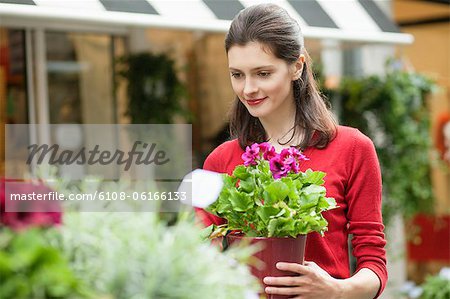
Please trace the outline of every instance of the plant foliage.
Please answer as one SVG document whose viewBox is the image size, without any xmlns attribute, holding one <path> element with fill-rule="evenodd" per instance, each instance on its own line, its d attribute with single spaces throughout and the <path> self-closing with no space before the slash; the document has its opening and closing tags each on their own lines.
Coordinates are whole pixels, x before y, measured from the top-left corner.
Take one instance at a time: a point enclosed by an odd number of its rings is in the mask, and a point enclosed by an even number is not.
<svg viewBox="0 0 450 299">
<path fill-rule="evenodd" d="M 430 178 L 430 164 L 429 151 L 431 143 L 429 113 L 426 106 L 426 95 L 432 91 L 433 85 L 431 80 L 421 74 L 392 70 L 383 77 L 379 76 L 373 76 L 362 78 L 344 78 L 339 88 L 331 93 L 331 97 L 342 97 L 342 112 L 341 119 L 344 124 L 358 128 L 374 141 L 382 170 L 384 194 L 383 213 L 386 223 L 392 215 L 399 212 L 408 217 L 418 212 L 431 211 L 433 204 L 432 188 Z"/>
<path fill-rule="evenodd" d="M 432 276 L 428 276 L 425 281 L 421 286 L 423 290 L 423 292 L 420 299 L 446 299 L 450 298 L 450 278 L 448 274 L 449 270 L 447 267 L 447 276 L 440 274 Z M 441 273 L 443 272 L 441 269 Z"/>
<path fill-rule="evenodd" d="M 64 221 L 65 225 L 61 228 L 61 233 L 52 240 L 55 247 L 59 248 L 69 260 L 72 269 L 85 283 L 99 295 L 117 299 L 142 298 L 244 298 L 246 293 L 256 289 L 256 284 L 247 267 L 238 263 L 203 241 L 200 236 L 200 229 L 196 229 L 191 221 L 183 220 L 168 228 L 154 213 L 133 212 L 129 213 L 107 212 L 65 213 Z"/>
<path fill-rule="evenodd" d="M 189 114 L 182 104 L 182 99 L 185 97 L 186 91 L 184 86 L 178 78 L 174 64 L 174 61 L 165 54 L 140 53 L 129 55 L 120 59 L 119 64 L 121 68 L 119 75 L 128 81 L 127 91 L 129 100 L 127 112 L 131 119 L 131 124 L 146 124 L 150 123 L 161 124 L 167 124 L 172 123 L 174 115 L 181 115 L 189 118 Z"/>
<path fill-rule="evenodd" d="M 251 145 L 243 156 L 246 165 L 238 165 L 231 175 L 224 174 L 224 186 L 217 201 L 206 209 L 212 213 L 227 220 L 227 224 L 217 227 L 213 227 L 212 236 L 222 235 L 230 230 L 238 230 L 251 237 L 282 237 L 289 236 L 294 237 L 314 231 L 325 233 L 328 224 L 321 212 L 337 207 L 334 198 L 327 198 L 323 179 L 326 173 L 309 170 L 300 173 L 298 165 L 299 161 L 306 158 L 293 148 L 283 150 L 280 154 L 275 154 L 273 146 L 266 152 L 267 143 Z"/>
<path fill-rule="evenodd" d="M 81 280 L 76 277 L 63 253 L 56 248 L 51 246 L 44 235 L 49 234 L 58 234 L 54 228 L 45 229 L 33 228 L 20 231 L 14 231 L 8 228 L 3 227 L 0 234 L 0 288 L 1 298 L 5 299 L 36 298 L 83 298 L 88 297 L 88 292 Z"/>
</svg>

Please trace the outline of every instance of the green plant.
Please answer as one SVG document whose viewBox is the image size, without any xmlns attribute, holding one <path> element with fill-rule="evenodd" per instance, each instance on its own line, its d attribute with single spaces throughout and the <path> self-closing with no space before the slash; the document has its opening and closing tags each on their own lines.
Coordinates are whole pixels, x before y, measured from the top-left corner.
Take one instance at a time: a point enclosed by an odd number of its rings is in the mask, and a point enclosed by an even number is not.
<svg viewBox="0 0 450 299">
<path fill-rule="evenodd" d="M 255 249 L 250 248 L 234 249 L 223 254 L 205 242 L 201 235 L 202 231 L 194 225 L 194 213 L 180 213 L 177 222 L 168 227 L 158 213 L 134 212 L 142 210 L 132 202 L 125 202 L 121 205 L 122 212 L 112 212 L 106 207 L 99 212 L 82 213 L 77 210 L 64 213 L 64 225 L 58 229 L 60 233 L 49 236 L 50 244 L 64 255 L 74 273 L 82 279 L 83 283 L 100 296 L 118 299 L 127 298 L 244 298 L 248 292 L 256 292 L 257 284 L 245 264 Z M 104 183 L 98 178 L 88 177 L 76 184 L 67 179 L 55 175 L 55 168 L 41 170 L 54 189 L 62 194 L 75 193 L 87 193 L 104 190 L 129 193 L 134 192 L 141 188 L 148 188 L 148 184 L 140 186 L 125 180 Z M 116 211 L 115 206 L 111 210 Z"/>
<path fill-rule="evenodd" d="M 45 235 L 54 235 L 59 233 L 54 229 L 42 229 L 34 228 L 16 232 L 4 227 L 1 231 L 0 236 L 0 279 L 1 298 L 5 299 L 34 298 L 79 298 L 90 297 L 83 283 L 74 274 L 63 254 L 56 248 L 49 244 Z"/>
<path fill-rule="evenodd" d="M 364 78 L 344 78 L 339 88 L 331 92 L 330 97 L 340 97 L 342 101 L 342 110 L 341 119 L 344 124 L 358 128 L 374 141 L 382 170 L 384 195 L 383 208 L 383 213 L 386 224 L 391 219 L 392 215 L 399 212 L 408 217 L 418 212 L 432 211 L 433 199 L 430 177 L 430 164 L 429 151 L 431 142 L 430 133 L 429 115 L 426 105 L 426 95 L 434 88 L 431 80 L 420 74 L 393 70 L 389 70 L 385 76 L 372 76 Z"/>
<path fill-rule="evenodd" d="M 200 238 L 200 229 L 195 227 L 188 217 L 169 227 L 159 220 L 156 213 L 65 213 L 64 225 L 61 229 L 61 234 L 54 236 L 52 243 L 59 248 L 70 261 L 71 267 L 83 281 L 99 294 L 118 299 L 141 298 L 244 298 L 247 292 L 256 290 L 256 284 L 247 267 L 207 244 Z M 251 251 L 238 253 L 242 256 L 250 256 Z"/>
<path fill-rule="evenodd" d="M 438 275 L 428 276 L 425 281 L 422 285 L 423 292 L 420 298 L 423 299 L 446 299 L 450 298 L 450 268 L 444 268 Z M 446 273 L 446 275 L 443 274 Z"/>
<path fill-rule="evenodd" d="M 128 83 L 127 90 L 129 100 L 127 112 L 131 119 L 131 124 L 146 124 L 150 123 L 161 124 L 167 124 L 172 123 L 174 116 L 178 114 L 188 118 L 191 116 L 183 106 L 182 100 L 186 93 L 185 87 L 178 78 L 175 70 L 174 61 L 165 54 L 139 53 L 120 58 L 118 62 L 121 69 L 119 76 L 126 79 Z"/>
<path fill-rule="evenodd" d="M 308 170 L 304 172 L 299 172 L 299 161 L 308 159 L 295 148 L 284 149 L 280 154 L 275 153 L 275 148 L 268 143 L 254 144 L 248 148 L 243 155 L 244 165 L 237 166 L 231 176 L 224 174 L 224 186 L 217 201 L 206 209 L 214 214 L 227 220 L 226 224 L 217 227 L 210 226 L 211 236 L 225 235 L 228 230 L 240 230 L 247 236 L 270 237 L 279 237 L 290 236 L 295 237 L 300 234 L 306 234 L 312 231 L 324 233 L 328 224 L 321 212 L 337 207 L 334 199 L 325 197 L 326 192 L 323 179 L 326 173 Z"/>
<path fill-rule="evenodd" d="M 428 275 L 422 285 L 417 285 L 411 281 L 406 282 L 399 290 L 399 294 L 401 298 L 414 299 L 446 299 L 450 298 L 450 268 L 446 267 L 441 269 L 439 273 L 434 275 Z"/>
</svg>

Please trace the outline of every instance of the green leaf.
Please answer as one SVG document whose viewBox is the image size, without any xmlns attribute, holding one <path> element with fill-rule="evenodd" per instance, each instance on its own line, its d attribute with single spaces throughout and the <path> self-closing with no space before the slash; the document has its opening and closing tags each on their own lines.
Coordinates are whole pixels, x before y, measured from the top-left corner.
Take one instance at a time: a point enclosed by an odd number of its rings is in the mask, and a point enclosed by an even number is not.
<svg viewBox="0 0 450 299">
<path fill-rule="evenodd" d="M 251 177 L 250 177 L 245 180 L 240 180 L 239 185 L 242 190 L 243 191 L 249 193 L 256 189 L 255 188 L 255 183 L 253 178 Z"/>
<path fill-rule="evenodd" d="M 230 195 L 231 195 L 230 200 L 232 206 L 234 210 L 240 212 L 244 212 L 248 210 L 253 206 L 253 202 L 251 198 L 247 196 L 236 190 L 231 190 Z"/>
<path fill-rule="evenodd" d="M 259 208 L 258 209 L 256 212 L 263 222 L 266 223 L 269 221 L 271 216 L 277 215 L 280 211 L 280 209 L 278 208 L 268 206 L 264 206 Z"/>
<path fill-rule="evenodd" d="M 223 175 L 224 189 L 222 190 L 226 190 L 228 188 L 233 188 L 236 184 L 238 180 L 237 178 L 230 176 L 226 174 Z"/>
<path fill-rule="evenodd" d="M 229 199 L 230 198 L 229 191 L 228 194 L 226 197 L 224 195 L 218 203 L 216 207 L 216 212 L 219 214 L 223 214 L 232 209 L 232 205 Z"/>
<path fill-rule="evenodd" d="M 232 176 L 240 180 L 245 180 L 250 177 L 250 173 L 248 172 L 248 168 L 243 165 L 238 165 L 234 170 Z"/>
<path fill-rule="evenodd" d="M 287 185 L 284 182 L 280 181 L 274 181 L 266 187 L 263 194 L 265 202 L 263 203 L 267 206 L 271 206 L 279 201 L 283 201 L 288 194 L 289 193 L 289 189 Z"/>
<path fill-rule="evenodd" d="M 313 171 L 310 169 L 309 169 L 305 171 L 305 175 L 303 179 L 303 182 L 306 184 L 310 184 L 323 185 L 324 183 L 323 177 L 324 178 L 326 174 L 323 172 L 317 171 Z"/>
<path fill-rule="evenodd" d="M 215 226 L 216 225 L 212 224 L 211 225 L 201 230 L 200 235 L 201 239 L 204 240 L 208 239 L 211 235 L 214 230 Z"/>
<path fill-rule="evenodd" d="M 302 190 L 302 193 L 300 199 L 301 205 L 301 209 L 304 210 L 309 209 L 316 206 L 318 203 L 320 197 L 324 196 L 325 192 L 326 194 L 326 189 L 322 186 L 313 185 L 309 185 Z"/>
<path fill-rule="evenodd" d="M 277 229 L 279 219 L 277 218 L 270 220 L 268 226 L 268 237 L 273 237 Z"/>
<path fill-rule="evenodd" d="M 317 205 L 316 211 L 318 212 L 327 210 L 331 208 L 336 208 L 336 202 L 334 198 L 320 197 L 319 201 Z"/>
</svg>

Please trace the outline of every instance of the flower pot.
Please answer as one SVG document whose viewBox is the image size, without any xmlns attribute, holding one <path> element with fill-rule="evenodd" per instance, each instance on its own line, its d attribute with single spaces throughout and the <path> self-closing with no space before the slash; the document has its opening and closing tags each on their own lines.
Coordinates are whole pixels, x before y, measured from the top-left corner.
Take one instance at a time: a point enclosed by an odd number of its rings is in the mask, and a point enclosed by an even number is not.
<svg viewBox="0 0 450 299">
<path fill-rule="evenodd" d="M 259 269 L 255 266 L 251 266 L 251 271 L 254 276 L 258 278 L 263 288 L 261 294 L 265 294 L 264 289 L 266 286 L 263 282 L 264 277 L 269 276 L 279 277 L 280 276 L 297 276 L 298 274 L 290 272 L 278 270 L 276 267 L 276 262 L 289 262 L 303 264 L 305 251 L 306 235 L 300 235 L 296 238 L 286 237 L 246 237 L 241 234 L 228 234 L 225 239 L 229 245 L 246 239 L 251 244 L 256 244 L 262 247 L 260 251 L 254 254 L 254 256 L 263 262 L 263 266 Z M 282 299 L 289 298 L 289 296 L 279 295 L 266 295 L 268 299 Z"/>
</svg>

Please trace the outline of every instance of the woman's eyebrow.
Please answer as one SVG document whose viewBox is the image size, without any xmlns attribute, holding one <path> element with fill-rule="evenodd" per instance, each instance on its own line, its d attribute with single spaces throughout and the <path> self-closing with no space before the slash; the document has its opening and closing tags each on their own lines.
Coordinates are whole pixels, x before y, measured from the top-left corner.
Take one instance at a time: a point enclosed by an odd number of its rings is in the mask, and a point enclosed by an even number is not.
<svg viewBox="0 0 450 299">
<path fill-rule="evenodd" d="M 266 66 L 261 66 L 251 69 L 251 71 L 256 71 L 261 69 L 265 69 L 274 68 L 274 66 L 272 65 L 264 65 Z M 241 72 L 242 71 L 238 69 L 233 67 L 229 67 L 229 70 L 232 71 L 237 71 Z"/>
</svg>

